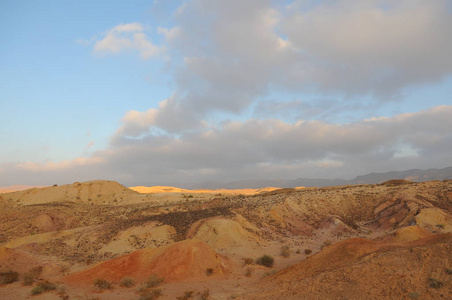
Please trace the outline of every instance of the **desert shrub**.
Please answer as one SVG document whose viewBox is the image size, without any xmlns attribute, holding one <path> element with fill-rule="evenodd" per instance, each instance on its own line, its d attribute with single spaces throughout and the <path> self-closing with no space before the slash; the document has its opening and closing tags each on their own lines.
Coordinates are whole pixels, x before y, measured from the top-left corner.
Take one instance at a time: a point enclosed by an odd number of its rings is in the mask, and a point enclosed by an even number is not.
<svg viewBox="0 0 452 300">
<path fill-rule="evenodd" d="M 439 289 L 444 286 L 444 283 L 434 278 L 428 278 L 429 286 L 429 287 L 437 289 Z"/>
<path fill-rule="evenodd" d="M 206 290 L 202 292 L 200 296 L 200 299 L 203 300 L 208 300 L 210 296 L 210 290 Z"/>
<path fill-rule="evenodd" d="M 310 249 L 305 249 L 304 252 L 307 256 L 308 255 L 312 253 L 312 250 Z"/>
<path fill-rule="evenodd" d="M 101 290 L 111 289 L 113 288 L 111 282 L 105 279 L 99 278 L 98 278 L 94 280 L 94 283 L 95 287 Z"/>
<path fill-rule="evenodd" d="M 408 295 L 409 298 L 412 299 L 418 299 L 420 295 L 419 292 L 410 292 Z"/>
<path fill-rule="evenodd" d="M 153 300 L 157 299 L 161 296 L 163 295 L 162 290 L 160 289 L 146 289 L 140 293 L 140 297 L 139 300 Z"/>
<path fill-rule="evenodd" d="M 245 276 L 247 277 L 251 277 L 252 275 L 252 269 L 251 268 L 247 268 L 246 271 Z"/>
<path fill-rule="evenodd" d="M 129 288 L 135 286 L 135 280 L 133 278 L 129 277 L 126 277 L 122 278 L 120 282 L 120 286 L 123 287 Z"/>
<path fill-rule="evenodd" d="M 269 268 L 273 266 L 274 261 L 273 257 L 272 257 L 268 255 L 263 255 L 263 256 L 257 259 L 256 262 L 258 264 Z"/>
<path fill-rule="evenodd" d="M 41 294 L 46 291 L 40 286 L 38 286 L 34 287 L 31 291 L 31 295 L 36 295 Z"/>
<path fill-rule="evenodd" d="M 24 285 L 32 285 L 37 278 L 41 275 L 42 271 L 42 266 L 38 266 L 40 267 L 35 267 L 33 268 L 28 272 L 24 274 L 23 273 L 22 280 Z"/>
<path fill-rule="evenodd" d="M 253 263 L 254 260 L 252 258 L 246 257 L 248 258 L 243 258 L 244 264 L 244 265 L 248 265 Z"/>
<path fill-rule="evenodd" d="M 300 254 L 301 252 L 301 250 L 299 248 L 296 252 L 296 254 Z"/>
<path fill-rule="evenodd" d="M 281 253 L 280 253 L 284 258 L 288 258 L 289 257 L 291 253 L 290 251 L 290 247 L 287 245 L 285 245 L 281 247 Z"/>
<path fill-rule="evenodd" d="M 161 284 L 164 280 L 164 279 L 154 274 L 151 274 L 148 279 L 145 283 L 145 287 L 150 288 L 156 287 Z"/>
<path fill-rule="evenodd" d="M 327 241 L 324 241 L 321 247 L 322 250 L 324 248 L 331 245 L 333 243 L 329 240 L 325 240 Z"/>
<path fill-rule="evenodd" d="M 449 275 L 452 275 L 452 269 L 448 268 L 445 268 L 445 273 Z"/>
<path fill-rule="evenodd" d="M 213 275 L 214 271 L 214 269 L 212 268 L 208 268 L 206 271 L 206 275 L 209 276 Z"/>
<path fill-rule="evenodd" d="M 57 289 L 57 285 L 48 281 L 44 281 L 32 289 L 31 293 L 32 295 L 36 295 L 41 294 L 48 291 L 55 290 Z"/>
<path fill-rule="evenodd" d="M 14 271 L 6 271 L 8 272 L 0 273 L 0 284 L 9 284 L 19 280 L 19 273 Z"/>
<path fill-rule="evenodd" d="M 176 297 L 177 300 L 186 300 L 191 299 L 194 293 L 195 292 L 191 290 L 189 291 L 185 291 L 183 296 Z"/>
</svg>

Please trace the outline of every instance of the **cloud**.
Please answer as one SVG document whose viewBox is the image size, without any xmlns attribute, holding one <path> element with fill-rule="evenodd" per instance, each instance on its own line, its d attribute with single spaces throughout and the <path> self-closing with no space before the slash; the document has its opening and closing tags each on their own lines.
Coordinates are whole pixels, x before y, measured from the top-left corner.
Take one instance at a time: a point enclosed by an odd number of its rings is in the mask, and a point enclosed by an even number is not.
<svg viewBox="0 0 452 300">
<path fill-rule="evenodd" d="M 132 110 L 126 112 L 107 149 L 95 153 L 84 160 L 54 164 L 23 163 L 3 165 L 0 170 L 6 186 L 15 178 L 32 178 L 30 174 L 40 172 L 49 180 L 80 180 L 93 177 L 113 179 L 126 184 L 152 184 L 212 180 L 231 180 L 251 178 L 350 177 L 368 172 L 419 168 L 444 167 L 452 164 L 450 153 L 452 142 L 452 106 L 438 106 L 423 111 L 380 117 L 368 109 L 383 106 L 389 101 L 403 101 L 403 93 L 413 87 L 439 82 L 452 74 L 452 23 L 450 2 L 445 0 L 431 1 L 348 0 L 316 1 L 297 0 L 293 1 L 250 0 L 246 1 L 194 0 L 185 2 L 174 11 L 170 26 L 155 28 L 164 39 L 159 46 L 153 44 L 143 25 L 138 23 L 120 24 L 106 32 L 102 39 L 96 39 L 93 51 L 98 54 L 137 53 L 145 59 L 165 53 L 167 69 L 173 80 L 174 92 L 156 106 L 143 111 Z M 355 109 L 368 110 L 348 123 L 336 121 L 334 117 Z"/>
<path fill-rule="evenodd" d="M 153 56 L 157 55 L 161 52 L 160 48 L 151 43 L 148 36 L 144 33 L 144 29 L 142 25 L 138 23 L 131 23 L 127 24 L 120 24 L 107 31 L 107 32 L 104 38 L 95 42 L 93 52 L 99 54 L 109 54 L 107 53 L 117 54 L 124 51 L 137 51 L 143 59 L 148 59 Z"/>
<path fill-rule="evenodd" d="M 350 110 L 362 111 L 380 106 L 389 101 L 402 101 L 404 93 L 412 87 L 441 81 L 452 73 L 452 61 L 448 58 L 452 50 L 452 24 L 451 11 L 448 1 L 390 1 L 382 0 L 360 1 L 294 1 L 288 5 L 268 0 L 228 1 L 195 0 L 184 2 L 173 15 L 173 27 L 156 29 L 165 37 L 161 47 L 170 58 L 169 69 L 174 75 L 174 93 L 157 108 L 152 108 L 153 122 L 146 122 L 147 129 L 140 125 L 141 131 L 149 130 L 153 127 L 173 133 L 202 129 L 217 114 L 239 115 L 254 107 L 258 118 L 275 117 L 275 112 L 269 104 L 278 102 L 277 109 L 296 107 L 299 114 L 290 113 L 294 119 L 316 116 L 324 120 L 333 115 L 346 114 Z M 119 51 L 131 43 L 130 38 L 122 42 L 116 35 L 122 32 L 125 25 L 121 25 L 109 32 L 104 40 L 108 51 Z M 296 103 L 299 93 L 308 93 L 316 95 L 315 99 L 301 101 L 303 105 Z M 279 93 L 296 96 L 291 99 L 268 99 Z M 125 117 L 122 126 L 131 128 L 137 125 L 133 121 L 128 125 Z M 137 24 L 127 31 L 142 30 Z M 140 114 L 148 115 L 149 111 Z"/>
<path fill-rule="evenodd" d="M 21 178 L 28 183 L 41 184 L 72 178 L 73 181 L 86 179 L 105 178 L 119 181 L 125 184 L 168 184 L 178 182 L 198 182 L 215 179 L 227 181 L 254 178 L 296 178 L 301 177 L 348 178 L 374 171 L 402 170 L 416 168 L 441 168 L 452 164 L 450 153 L 452 145 L 452 134 L 448 128 L 452 128 L 452 106 L 438 106 L 424 111 L 401 114 L 392 117 L 369 119 L 346 124 L 339 124 L 316 121 L 300 121 L 289 123 L 274 119 L 260 120 L 255 119 L 226 122 L 221 126 L 178 135 L 156 134 L 149 133 L 140 137 L 119 139 L 106 150 L 96 152 L 92 157 L 58 164 L 44 164 L 26 163 L 2 166 L 2 182 L 7 185 L 14 183 L 13 178 Z M 36 173 L 42 174 L 46 182 L 36 181 Z"/>
<path fill-rule="evenodd" d="M 447 58 L 452 51 L 452 24 L 450 2 L 444 0 L 436 1 L 361 1 L 323 1 L 306 8 L 306 1 L 295 1 L 288 11 L 288 16 L 282 23 L 282 30 L 295 47 L 306 56 L 310 56 L 309 67 L 309 81 L 322 90 L 331 90 L 362 94 L 367 92 L 387 96 L 406 87 L 438 81 L 449 75 L 452 70 L 452 62 Z M 306 79 L 305 74 L 294 71 L 288 79 L 295 84 Z"/>
</svg>

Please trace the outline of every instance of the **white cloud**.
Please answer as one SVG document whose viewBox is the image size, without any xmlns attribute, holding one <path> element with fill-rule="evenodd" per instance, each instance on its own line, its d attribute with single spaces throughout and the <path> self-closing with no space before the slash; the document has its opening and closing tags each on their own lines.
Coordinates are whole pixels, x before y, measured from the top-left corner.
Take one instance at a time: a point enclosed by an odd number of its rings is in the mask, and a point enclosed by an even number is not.
<svg viewBox="0 0 452 300">
<path fill-rule="evenodd" d="M 108 31 L 103 39 L 100 40 L 95 43 L 93 51 L 99 54 L 105 54 L 110 53 L 117 54 L 124 51 L 137 51 L 143 59 L 148 59 L 153 56 L 157 55 L 161 52 L 160 48 L 156 46 L 150 41 L 148 36 L 144 33 L 144 29 L 142 25 L 138 23 L 132 23 L 128 24 L 120 24 Z"/>
</svg>

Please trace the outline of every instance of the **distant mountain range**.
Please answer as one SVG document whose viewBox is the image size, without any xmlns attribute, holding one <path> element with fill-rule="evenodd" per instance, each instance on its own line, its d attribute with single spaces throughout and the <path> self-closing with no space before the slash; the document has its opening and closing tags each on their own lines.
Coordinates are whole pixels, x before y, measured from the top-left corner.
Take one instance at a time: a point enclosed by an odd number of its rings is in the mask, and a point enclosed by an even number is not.
<svg viewBox="0 0 452 300">
<path fill-rule="evenodd" d="M 452 167 L 441 169 L 426 169 L 428 170 L 415 169 L 403 171 L 394 171 L 382 173 L 372 173 L 356 177 L 350 180 L 338 179 L 323 179 L 301 178 L 290 180 L 277 180 L 255 179 L 235 181 L 227 183 L 211 182 L 207 182 L 191 184 L 179 184 L 178 187 L 182 187 L 188 189 L 198 189 L 202 188 L 209 189 L 217 189 L 221 188 L 230 189 L 234 189 L 253 188 L 257 189 L 271 186 L 285 188 L 291 188 L 300 186 L 309 187 L 319 187 L 343 185 L 362 184 L 376 184 L 393 179 L 403 179 L 416 182 L 438 180 L 452 179 Z"/>
</svg>

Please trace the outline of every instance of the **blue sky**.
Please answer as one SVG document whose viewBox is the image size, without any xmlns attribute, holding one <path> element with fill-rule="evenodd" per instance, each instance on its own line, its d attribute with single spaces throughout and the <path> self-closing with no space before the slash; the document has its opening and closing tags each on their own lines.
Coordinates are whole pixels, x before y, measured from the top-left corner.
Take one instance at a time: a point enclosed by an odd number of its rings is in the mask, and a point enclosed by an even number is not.
<svg viewBox="0 0 452 300">
<path fill-rule="evenodd" d="M 417 168 L 440 168 L 452 165 L 452 134 L 447 129 L 452 127 L 452 17 L 451 1 L 399 1 L 377 0 L 361 1 L 242 1 L 10 1 L 0 1 L 0 102 L 1 108 L 0 187 L 14 184 L 47 185 L 94 179 L 112 179 L 128 185 L 146 185 L 262 178 L 274 179 L 307 177 L 350 178 L 364 173 Z"/>
</svg>

